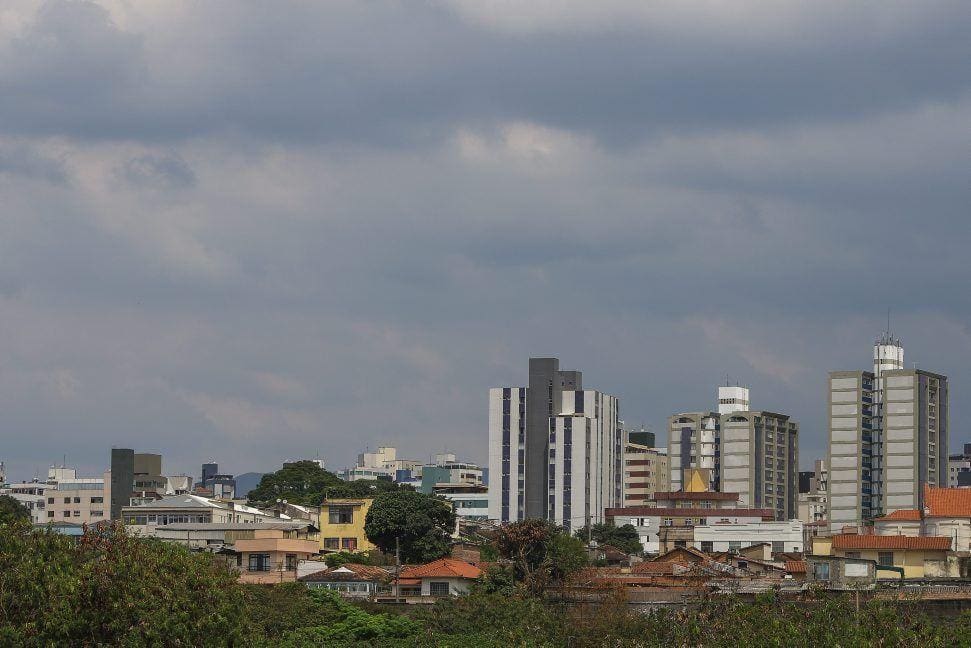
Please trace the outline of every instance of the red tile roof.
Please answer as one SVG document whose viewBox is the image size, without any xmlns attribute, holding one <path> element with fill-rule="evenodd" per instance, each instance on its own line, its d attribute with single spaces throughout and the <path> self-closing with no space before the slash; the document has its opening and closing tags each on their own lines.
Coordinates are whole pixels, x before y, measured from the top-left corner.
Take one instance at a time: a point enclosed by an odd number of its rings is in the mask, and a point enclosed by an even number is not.
<svg viewBox="0 0 971 648">
<path fill-rule="evenodd" d="M 636 564 L 631 569 L 631 573 L 640 575 L 653 574 L 673 574 L 675 569 L 675 565 L 687 567 L 685 563 L 677 561 L 668 562 L 664 561 L 650 561 Z"/>
<path fill-rule="evenodd" d="M 971 518 L 971 489 L 957 488 L 941 488 L 925 486 L 925 507 L 928 511 L 928 515 L 932 517 L 952 517 Z"/>
<path fill-rule="evenodd" d="M 833 549 L 893 549 L 936 550 L 946 551 L 950 549 L 951 539 L 947 537 L 932 536 L 916 537 L 897 535 L 882 536 L 878 535 L 841 534 L 832 536 Z"/>
<path fill-rule="evenodd" d="M 805 573 L 807 572 L 806 561 L 785 561 L 785 568 L 787 572 L 796 574 Z"/>
<path fill-rule="evenodd" d="M 409 578 L 461 578 L 474 579 L 479 577 L 482 573 L 479 568 L 466 562 L 450 558 L 444 558 L 424 565 L 403 569 L 400 575 L 402 579 Z"/>
<path fill-rule="evenodd" d="M 914 509 L 902 509 L 894 511 L 888 515 L 875 519 L 875 521 L 921 521 L 921 511 Z"/>
<path fill-rule="evenodd" d="M 620 508 L 608 508 L 605 513 L 608 518 L 620 516 L 645 517 L 657 516 L 670 517 L 698 517 L 721 518 L 759 517 L 770 520 L 774 519 L 775 511 L 771 509 L 725 508 L 720 509 L 710 508 L 682 508 L 660 507 L 633 506 Z"/>
</svg>

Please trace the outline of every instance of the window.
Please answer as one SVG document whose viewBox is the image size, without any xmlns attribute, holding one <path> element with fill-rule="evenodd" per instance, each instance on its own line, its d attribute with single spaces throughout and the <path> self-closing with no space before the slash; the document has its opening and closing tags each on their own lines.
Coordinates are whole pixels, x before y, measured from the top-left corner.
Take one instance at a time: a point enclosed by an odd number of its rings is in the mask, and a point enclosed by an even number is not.
<svg viewBox="0 0 971 648">
<path fill-rule="evenodd" d="M 91 517 L 103 517 L 103 511 L 101 510 L 92 510 L 90 513 Z"/>
<path fill-rule="evenodd" d="M 860 558 L 860 552 L 856 551 L 848 551 L 850 552 L 846 552 L 846 557 L 849 558 Z"/>
<path fill-rule="evenodd" d="M 449 582 L 432 582 L 429 584 L 430 596 L 449 596 Z"/>
<path fill-rule="evenodd" d="M 701 541 L 701 551 L 708 553 L 711 553 L 713 550 L 713 541 Z"/>
<path fill-rule="evenodd" d="M 784 553 L 784 541 L 772 541 L 772 554 Z"/>
<path fill-rule="evenodd" d="M 729 545 L 728 550 L 731 553 L 738 553 L 741 548 L 741 541 L 729 541 Z"/>
<path fill-rule="evenodd" d="M 351 537 L 347 538 L 341 538 L 341 548 L 345 550 L 352 551 L 356 551 L 358 546 L 356 537 Z"/>
<path fill-rule="evenodd" d="M 672 526 L 673 524 L 673 519 L 671 518 L 664 518 L 662 521 L 661 526 Z"/>
<path fill-rule="evenodd" d="M 270 571 L 270 555 L 267 553 L 249 553 L 248 567 L 248 571 Z"/>
<path fill-rule="evenodd" d="M 686 548 L 686 541 L 684 540 L 676 540 L 673 545 L 677 548 Z"/>
<path fill-rule="evenodd" d="M 69 497 L 65 497 L 64 499 L 64 503 L 66 504 L 70 504 L 71 502 L 71 498 Z"/>
<path fill-rule="evenodd" d="M 285 567 L 287 571 L 292 571 L 296 570 L 297 566 L 297 558 L 296 554 L 286 554 L 285 561 Z"/>
<path fill-rule="evenodd" d="M 53 497 L 49 497 L 48 499 L 47 497 L 47 503 L 50 504 L 54 504 L 54 499 Z"/>
<path fill-rule="evenodd" d="M 48 511 L 48 518 L 52 518 L 55 516 L 55 512 L 53 511 Z"/>
<path fill-rule="evenodd" d="M 75 510 L 74 512 L 73 510 L 73 516 L 76 517 L 80 517 L 81 513 L 79 510 Z"/>
<path fill-rule="evenodd" d="M 63 513 L 63 517 L 65 518 L 69 518 L 70 516 L 70 511 L 65 510 Z"/>
<path fill-rule="evenodd" d="M 353 508 L 348 506 L 329 506 L 329 524 L 351 524 L 353 521 Z"/>
<path fill-rule="evenodd" d="M 90 503 L 94 504 L 95 503 L 103 503 L 103 497 L 91 497 L 90 499 Z"/>
<path fill-rule="evenodd" d="M 829 563 L 813 563 L 813 574 L 814 580 L 828 581 L 830 578 L 830 567 Z"/>
<path fill-rule="evenodd" d="M 74 497 L 73 499 L 73 503 L 79 503 L 81 502 L 81 498 L 79 497 Z"/>
<path fill-rule="evenodd" d="M 882 551 L 878 553 L 878 564 L 886 566 L 893 566 L 893 552 L 882 552 Z"/>
<path fill-rule="evenodd" d="M 340 549 L 340 538 L 334 537 L 328 537 L 324 539 L 324 548 L 327 549 L 337 550 Z"/>
</svg>

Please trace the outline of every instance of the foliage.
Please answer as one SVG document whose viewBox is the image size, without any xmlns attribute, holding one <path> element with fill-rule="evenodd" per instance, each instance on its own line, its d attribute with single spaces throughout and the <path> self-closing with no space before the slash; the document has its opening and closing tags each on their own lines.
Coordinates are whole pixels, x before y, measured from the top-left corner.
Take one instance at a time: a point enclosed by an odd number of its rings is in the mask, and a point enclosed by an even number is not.
<svg viewBox="0 0 971 648">
<path fill-rule="evenodd" d="M 29 522 L 31 518 L 30 512 L 23 504 L 13 497 L 6 495 L 0 495 L 0 525 L 8 525 L 26 521 Z"/>
<path fill-rule="evenodd" d="M 298 628 L 286 634 L 278 645 L 290 648 L 325 645 L 347 645 L 360 642 L 372 643 L 377 640 L 404 639 L 415 636 L 420 630 L 419 624 L 407 617 L 384 613 L 373 614 L 346 602 L 336 592 L 320 589 L 310 591 L 309 597 L 333 610 L 335 618 L 327 624 L 313 625 Z"/>
<path fill-rule="evenodd" d="M 343 480 L 333 473 L 322 468 L 313 461 L 299 461 L 288 464 L 276 472 L 264 474 L 256 488 L 250 491 L 248 498 L 251 502 L 273 503 L 278 499 L 284 499 L 293 504 L 317 506 L 326 498 L 372 497 L 378 493 L 398 489 L 397 485 L 392 482 L 384 480 L 361 480 L 349 482 Z"/>
<path fill-rule="evenodd" d="M 506 565 L 493 565 L 484 570 L 483 574 L 480 580 L 472 585 L 472 591 L 477 593 L 511 595 L 516 592 L 516 582 L 512 568 Z"/>
<path fill-rule="evenodd" d="M 0 535 L 0 645 L 62 645 L 83 646 L 106 645 L 211 645 L 215 636 L 221 645 L 242 645 L 250 627 L 241 591 L 234 574 L 207 555 L 194 554 L 177 545 L 129 537 L 119 525 L 85 533 L 81 538 L 71 538 L 54 532 L 22 526 L 5 529 Z"/>
<path fill-rule="evenodd" d="M 589 531 L 589 536 L 600 545 L 610 545 L 628 554 L 640 554 L 643 549 L 636 528 L 629 524 L 617 527 L 612 524 L 594 524 Z M 575 531 L 575 537 L 584 541 L 588 538 L 588 530 L 586 526 Z"/>
<path fill-rule="evenodd" d="M 309 625 L 323 625 L 340 619 L 336 609 L 326 600 L 311 595 L 310 590 L 302 583 L 293 582 L 269 585 L 250 585 L 244 587 L 245 605 L 251 612 L 251 617 L 259 626 L 262 636 L 273 642 L 281 640 L 284 635 L 297 629 Z"/>
<path fill-rule="evenodd" d="M 338 567 L 350 563 L 356 564 L 381 566 L 393 564 L 393 557 L 378 551 L 367 551 L 357 552 L 339 551 L 341 552 L 331 553 L 324 556 L 324 560 L 328 567 Z"/>
<path fill-rule="evenodd" d="M 443 557 L 450 552 L 450 535 L 455 523 L 455 514 L 450 504 L 441 498 L 408 490 L 397 490 L 381 493 L 376 497 L 368 511 L 365 521 L 365 533 L 369 540 L 385 553 L 394 553 L 397 540 L 400 544 L 401 559 L 405 562 L 423 563 Z"/>
<path fill-rule="evenodd" d="M 521 583 L 529 592 L 540 593 L 551 585 L 561 582 L 565 576 L 583 567 L 586 563 L 586 555 L 583 543 L 567 534 L 559 527 L 547 521 L 538 519 L 529 519 L 502 526 L 496 536 L 496 547 L 500 555 L 511 562 L 515 580 Z"/>
</svg>

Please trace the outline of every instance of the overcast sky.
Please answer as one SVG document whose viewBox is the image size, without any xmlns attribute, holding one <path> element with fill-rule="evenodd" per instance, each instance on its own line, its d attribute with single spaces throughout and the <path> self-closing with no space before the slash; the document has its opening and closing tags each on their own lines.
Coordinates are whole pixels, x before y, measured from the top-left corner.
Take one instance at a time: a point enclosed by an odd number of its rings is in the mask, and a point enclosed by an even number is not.
<svg viewBox="0 0 971 648">
<path fill-rule="evenodd" d="M 423 459 L 445 447 L 468 459 L 486 461 L 488 387 L 525 383 L 528 357 L 552 355 L 584 373 L 585 386 L 619 395 L 624 420 L 662 432 L 669 413 L 715 407 L 715 388 L 727 375 L 751 386 L 753 407 L 789 413 L 801 423 L 801 464 L 825 453 L 826 375 L 832 369 L 867 369 L 889 307 L 908 362 L 951 377 L 952 447 L 970 438 L 971 326 L 971 2 L 922 0 L 762 2 L 605 0 L 376 0 L 305 2 L 138 0 L 0 0 L 0 456 L 14 477 L 29 477 L 63 456 L 87 473 L 106 469 L 111 445 L 163 452 L 166 471 L 198 473 L 200 462 L 215 458 L 226 472 L 271 471 L 285 460 L 319 454 L 333 469 L 349 465 L 364 445 L 396 444 L 403 455 Z"/>
</svg>

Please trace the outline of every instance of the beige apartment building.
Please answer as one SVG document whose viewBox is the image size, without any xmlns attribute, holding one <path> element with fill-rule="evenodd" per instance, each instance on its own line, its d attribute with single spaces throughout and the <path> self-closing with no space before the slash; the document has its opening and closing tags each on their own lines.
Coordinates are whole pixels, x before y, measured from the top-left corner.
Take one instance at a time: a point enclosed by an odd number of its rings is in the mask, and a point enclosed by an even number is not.
<svg viewBox="0 0 971 648">
<path fill-rule="evenodd" d="M 628 443 L 625 448 L 624 459 L 624 506 L 644 505 L 651 500 L 655 492 L 666 492 L 670 490 L 668 455 L 664 451 L 635 443 Z"/>
<path fill-rule="evenodd" d="M 56 481 L 47 487 L 45 494 L 47 498 L 46 502 L 44 522 L 68 522 L 76 524 L 92 524 L 110 519 L 110 472 L 106 471 L 101 478 L 78 478 L 74 469 L 58 468 L 51 471 L 56 473 Z"/>
</svg>

